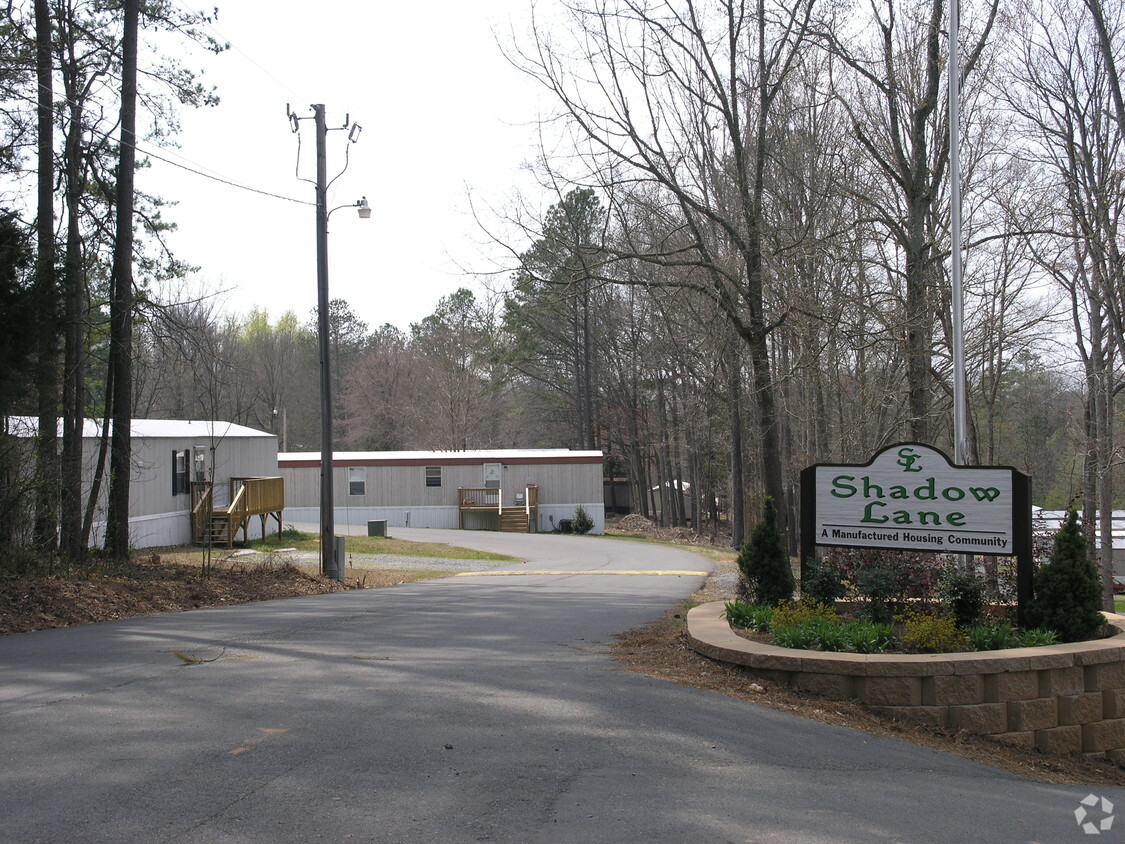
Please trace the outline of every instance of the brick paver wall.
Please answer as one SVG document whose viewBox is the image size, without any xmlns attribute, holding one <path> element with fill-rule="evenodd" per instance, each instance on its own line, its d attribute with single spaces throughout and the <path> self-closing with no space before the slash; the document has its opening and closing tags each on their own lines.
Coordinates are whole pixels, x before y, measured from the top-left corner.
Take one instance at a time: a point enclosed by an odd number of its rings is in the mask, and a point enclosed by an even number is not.
<svg viewBox="0 0 1125 844">
<path fill-rule="evenodd" d="M 987 652 L 922 655 L 876 654 L 838 654 L 795 650 L 752 642 L 733 633 L 724 618 L 722 601 L 694 607 L 688 614 L 688 634 L 695 650 L 711 658 L 744 666 L 758 677 L 832 699 L 857 699 L 879 713 L 901 719 L 995 737 L 999 741 L 1052 753 L 1102 755 L 1125 767 L 1125 616 L 1106 614 L 1107 619 L 1119 631 L 1116 636 L 1089 642 Z"/>
</svg>

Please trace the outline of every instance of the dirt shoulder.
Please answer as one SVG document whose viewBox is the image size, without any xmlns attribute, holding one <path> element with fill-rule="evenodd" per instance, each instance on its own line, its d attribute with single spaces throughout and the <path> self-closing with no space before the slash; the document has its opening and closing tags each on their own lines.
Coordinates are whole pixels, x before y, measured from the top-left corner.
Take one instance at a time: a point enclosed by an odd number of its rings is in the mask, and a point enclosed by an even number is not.
<svg viewBox="0 0 1125 844">
<path fill-rule="evenodd" d="M 329 580 L 306 568 L 269 560 L 249 562 L 216 559 L 208 576 L 201 574 L 200 554 L 188 552 L 153 553 L 137 557 L 132 563 L 116 567 L 97 567 L 50 576 L 0 577 L 0 636 L 162 613 L 336 592 L 354 588 L 392 585 L 432 575 L 428 572 L 413 573 L 399 570 L 347 570 L 344 584 Z"/>
</svg>

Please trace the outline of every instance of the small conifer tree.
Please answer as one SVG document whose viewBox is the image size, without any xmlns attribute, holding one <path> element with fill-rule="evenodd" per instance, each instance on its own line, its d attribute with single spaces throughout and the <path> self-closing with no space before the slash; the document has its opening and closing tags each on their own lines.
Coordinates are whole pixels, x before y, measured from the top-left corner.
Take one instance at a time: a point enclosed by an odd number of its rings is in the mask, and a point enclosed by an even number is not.
<svg viewBox="0 0 1125 844">
<path fill-rule="evenodd" d="M 741 588 L 744 595 L 757 604 L 772 605 L 792 599 L 795 583 L 783 537 L 778 522 L 778 515 L 772 497 L 766 497 L 764 504 L 762 520 L 756 525 L 749 540 L 743 545 L 737 561 L 741 574 Z"/>
<path fill-rule="evenodd" d="M 1096 635 L 1105 622 L 1100 612 L 1102 604 L 1102 587 L 1095 564 L 1088 557 L 1086 539 L 1078 523 L 1078 515 L 1076 509 L 1071 509 L 1064 525 L 1055 536 L 1050 560 L 1040 568 L 1034 579 L 1034 595 L 1028 607 L 1027 618 L 1030 627 L 1054 630 L 1063 642 L 1084 641 Z"/>
<path fill-rule="evenodd" d="M 590 532 L 594 527 L 594 522 L 586 510 L 582 505 L 577 505 L 574 517 L 572 521 L 572 528 L 574 532 L 580 535 L 584 535 Z"/>
</svg>

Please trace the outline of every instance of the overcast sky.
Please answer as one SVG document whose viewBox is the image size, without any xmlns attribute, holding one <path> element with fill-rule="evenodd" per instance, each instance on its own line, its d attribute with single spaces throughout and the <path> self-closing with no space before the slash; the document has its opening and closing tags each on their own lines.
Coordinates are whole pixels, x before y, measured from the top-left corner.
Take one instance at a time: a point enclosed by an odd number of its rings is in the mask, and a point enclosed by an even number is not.
<svg viewBox="0 0 1125 844">
<path fill-rule="evenodd" d="M 441 296 L 477 283 L 463 268 L 486 271 L 495 267 L 469 208 L 469 195 L 484 203 L 502 206 L 517 189 L 534 195 L 533 183 L 523 166 L 535 156 L 540 94 L 536 84 L 508 65 L 495 40 L 507 40 L 511 25 L 526 31 L 529 0 L 431 0 L 425 4 L 328 0 L 312 3 L 221 3 L 214 33 L 232 47 L 219 56 L 196 52 L 185 63 L 203 71 L 202 81 L 217 86 L 218 107 L 183 112 L 177 154 L 159 153 L 185 165 L 255 189 L 308 202 L 304 205 L 228 186 L 156 160 L 138 176 L 138 189 L 178 202 L 165 215 L 180 227 L 169 239 L 176 257 L 200 267 L 195 279 L 207 289 L 224 289 L 224 311 L 245 313 L 254 307 L 267 309 L 273 319 L 290 309 L 304 322 L 316 304 L 314 187 L 296 177 L 298 141 L 286 118 L 287 103 L 299 117 L 312 117 L 311 103 L 324 103 L 329 127 L 342 126 L 348 116 L 364 130 L 350 150 L 350 166 L 329 191 L 329 207 L 349 204 L 366 195 L 374 212 L 363 222 L 350 207 L 332 213 L 329 229 L 330 296 L 347 300 L 372 329 L 389 322 L 404 329 L 431 313 Z M 301 177 L 315 177 L 315 133 L 312 119 L 300 122 Z M 343 169 L 347 132 L 328 132 L 328 178 Z"/>
</svg>

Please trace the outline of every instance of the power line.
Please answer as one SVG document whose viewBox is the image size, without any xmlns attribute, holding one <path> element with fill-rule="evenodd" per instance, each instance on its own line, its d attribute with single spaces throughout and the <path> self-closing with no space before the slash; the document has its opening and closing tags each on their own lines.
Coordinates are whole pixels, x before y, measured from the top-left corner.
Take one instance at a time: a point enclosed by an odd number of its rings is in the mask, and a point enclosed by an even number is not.
<svg viewBox="0 0 1125 844">
<path fill-rule="evenodd" d="M 145 155 L 204 178 L 241 190 L 302 205 L 315 205 L 315 203 L 290 197 L 242 184 L 227 178 L 202 171 L 208 168 L 204 165 L 177 153 L 168 153 L 176 156 L 189 164 L 178 163 L 154 151 L 138 140 L 134 142 L 134 148 L 139 152 Z M 53 88 L 51 92 L 54 99 L 59 102 L 64 102 L 71 105 L 75 104 L 70 98 Z M 22 98 L 30 103 L 30 98 Z"/>
<path fill-rule="evenodd" d="M 216 175 L 209 174 L 180 163 L 176 162 L 136 145 L 138 151 L 148 156 L 207 179 L 232 187 L 249 192 L 302 205 L 315 205 L 315 203 L 297 199 L 244 185 Z"/>
</svg>

